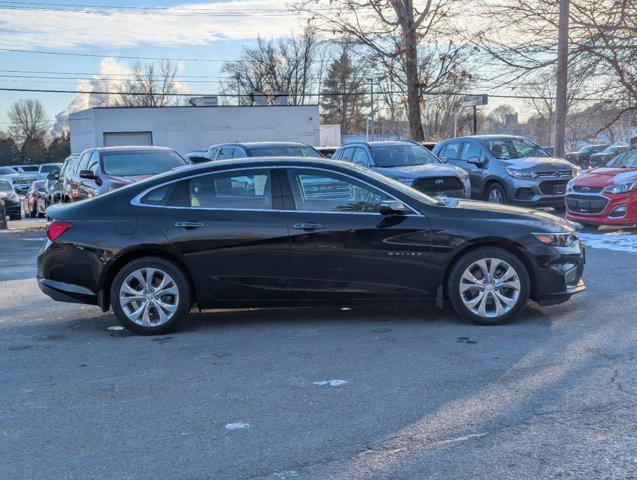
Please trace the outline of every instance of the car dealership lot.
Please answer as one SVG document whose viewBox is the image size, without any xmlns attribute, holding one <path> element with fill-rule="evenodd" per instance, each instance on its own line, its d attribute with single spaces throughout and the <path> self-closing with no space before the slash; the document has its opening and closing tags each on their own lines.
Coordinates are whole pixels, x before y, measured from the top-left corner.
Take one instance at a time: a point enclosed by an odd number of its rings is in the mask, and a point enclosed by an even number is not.
<svg viewBox="0 0 637 480">
<path fill-rule="evenodd" d="M 43 232 L 30 224 L 0 235 L 0 361 L 3 366 L 0 393 L 0 442 L 4 461 L 0 463 L 0 478 L 178 478 L 245 479 L 468 478 L 633 478 L 637 472 L 637 376 L 636 372 L 637 234 L 634 230 L 583 235 L 589 246 L 585 276 L 589 291 L 560 306 L 541 308 L 532 304 L 515 324 L 483 328 L 462 321 L 449 309 L 322 308 L 316 309 L 217 311 L 191 315 L 173 334 L 159 337 L 139 337 L 120 329 L 113 313 L 103 314 L 95 307 L 56 303 L 41 293 L 35 283 L 35 257 L 43 242 Z"/>
</svg>

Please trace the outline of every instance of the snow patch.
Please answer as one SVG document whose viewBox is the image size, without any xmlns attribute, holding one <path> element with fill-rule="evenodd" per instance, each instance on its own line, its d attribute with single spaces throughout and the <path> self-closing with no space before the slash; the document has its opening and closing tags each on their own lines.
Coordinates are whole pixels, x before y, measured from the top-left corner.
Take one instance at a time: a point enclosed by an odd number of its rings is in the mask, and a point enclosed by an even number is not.
<svg viewBox="0 0 637 480">
<path fill-rule="evenodd" d="M 234 423 L 230 423 L 224 426 L 226 430 L 231 430 L 246 429 L 251 427 L 252 426 L 248 423 L 241 422 L 238 422 Z"/>
<path fill-rule="evenodd" d="M 123 326 L 115 325 L 116 326 L 111 326 L 107 327 L 107 330 L 112 331 L 123 331 L 124 329 L 124 327 Z"/>
<path fill-rule="evenodd" d="M 591 248 L 613 250 L 633 253 L 637 253 L 637 235 L 633 234 L 633 235 L 621 233 L 606 233 L 602 234 L 586 233 L 580 233 L 579 235 L 580 239 L 585 246 Z"/>
<path fill-rule="evenodd" d="M 465 441 L 474 438 L 479 438 L 484 436 L 488 434 L 486 433 L 478 433 L 476 434 L 472 434 L 441 441 L 438 443 L 443 444 L 454 443 L 462 441 Z"/>
<path fill-rule="evenodd" d="M 346 380 L 334 379 L 330 380 L 316 381 L 312 383 L 320 386 L 328 385 L 333 386 L 338 386 L 343 385 L 348 383 Z"/>
</svg>

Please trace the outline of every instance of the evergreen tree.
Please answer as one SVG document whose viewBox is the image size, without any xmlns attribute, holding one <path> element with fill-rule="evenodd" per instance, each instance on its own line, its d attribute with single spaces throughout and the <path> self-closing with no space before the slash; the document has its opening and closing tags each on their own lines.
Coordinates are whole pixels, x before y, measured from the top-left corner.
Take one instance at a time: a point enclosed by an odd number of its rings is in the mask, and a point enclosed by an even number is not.
<svg viewBox="0 0 637 480">
<path fill-rule="evenodd" d="M 368 104 L 364 87 L 363 72 L 354 64 L 347 47 L 344 47 L 339 57 L 330 64 L 321 94 L 322 120 L 324 124 L 340 124 L 342 134 L 348 134 L 359 133 L 365 130 L 366 115 L 364 110 Z"/>
</svg>

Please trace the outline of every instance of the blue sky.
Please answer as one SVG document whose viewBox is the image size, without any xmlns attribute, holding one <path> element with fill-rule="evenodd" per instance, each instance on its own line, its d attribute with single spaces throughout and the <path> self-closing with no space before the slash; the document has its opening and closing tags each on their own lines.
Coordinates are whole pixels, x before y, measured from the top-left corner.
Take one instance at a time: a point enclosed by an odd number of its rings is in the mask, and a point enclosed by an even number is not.
<svg viewBox="0 0 637 480">
<path fill-rule="evenodd" d="M 21 4 L 0 1 L 0 48 L 95 54 L 107 58 L 111 55 L 229 60 L 237 58 L 243 46 L 254 41 L 257 35 L 277 37 L 287 35 L 298 26 L 297 19 L 284 11 L 286 3 L 274 0 L 186 1 L 155 0 L 141 3 L 128 0 L 49 0 L 40 3 L 32 0 Z M 114 59 L 105 64 L 103 58 L 0 51 L 0 87 L 74 89 L 78 87 L 78 79 L 57 79 L 7 78 L 8 75 L 42 76 L 46 75 L 10 71 L 76 72 L 81 73 L 111 73 L 109 70 L 126 71 L 136 60 Z M 26 97 L 41 99 L 51 117 L 64 110 L 74 98 L 73 94 L 27 93 L 0 92 L 0 130 L 6 130 L 6 111 L 13 102 Z M 222 62 L 187 62 L 180 62 L 178 75 L 219 77 Z M 197 92 L 214 93 L 219 89 L 216 83 L 192 83 L 187 87 Z M 68 7 L 50 5 L 55 3 L 83 5 L 101 5 L 112 8 L 89 9 L 91 13 Z M 155 10 L 159 7 L 169 7 L 169 10 Z M 65 75 L 88 78 L 88 75 Z M 130 11 L 119 7 L 133 7 Z M 138 9 L 150 6 L 148 11 Z"/>
</svg>

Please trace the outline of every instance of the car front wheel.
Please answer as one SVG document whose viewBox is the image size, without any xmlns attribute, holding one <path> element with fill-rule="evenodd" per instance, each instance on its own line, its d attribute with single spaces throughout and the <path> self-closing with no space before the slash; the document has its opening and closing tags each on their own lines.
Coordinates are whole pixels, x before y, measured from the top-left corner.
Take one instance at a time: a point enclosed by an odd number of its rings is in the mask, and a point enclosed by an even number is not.
<svg viewBox="0 0 637 480">
<path fill-rule="evenodd" d="M 189 284 L 183 272 L 174 264 L 164 259 L 155 257 L 147 257 L 132 261 L 123 267 L 117 274 L 113 282 L 110 294 L 111 304 L 118 319 L 125 327 L 137 333 L 146 335 L 163 334 L 171 330 L 182 321 L 189 311 L 191 306 L 191 294 Z"/>
<path fill-rule="evenodd" d="M 523 263 L 513 254 L 505 250 L 494 247 L 487 247 L 474 250 L 463 256 L 454 266 L 449 276 L 448 290 L 449 298 L 456 312 L 463 318 L 482 325 L 492 325 L 505 323 L 514 319 L 527 304 L 530 294 L 530 281 L 528 273 Z"/>
<path fill-rule="evenodd" d="M 487 201 L 495 203 L 505 203 L 507 199 L 506 191 L 502 185 L 496 183 L 491 185 L 488 189 L 486 193 L 486 197 Z"/>
</svg>

